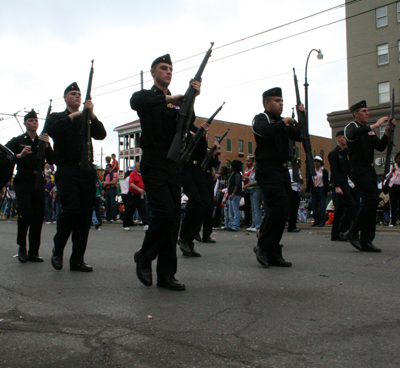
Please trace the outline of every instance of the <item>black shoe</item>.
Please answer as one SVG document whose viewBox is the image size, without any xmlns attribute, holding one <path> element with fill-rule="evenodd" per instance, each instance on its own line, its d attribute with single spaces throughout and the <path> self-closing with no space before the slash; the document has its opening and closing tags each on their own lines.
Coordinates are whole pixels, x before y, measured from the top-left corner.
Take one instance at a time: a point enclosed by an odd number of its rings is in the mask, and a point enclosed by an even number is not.
<svg viewBox="0 0 400 368">
<path fill-rule="evenodd" d="M 98 230 L 101 225 L 99 224 L 101 223 L 96 223 L 98 224 L 94 225 L 95 229 Z"/>
<path fill-rule="evenodd" d="M 193 249 L 192 250 L 190 256 L 193 257 L 201 257 L 201 254 L 196 251 Z"/>
<path fill-rule="evenodd" d="M 29 255 L 28 257 L 28 261 L 33 262 L 42 262 L 44 261 L 43 258 L 36 255 L 37 256 Z"/>
<path fill-rule="evenodd" d="M 91 272 L 93 271 L 93 267 L 89 265 L 85 264 L 87 263 L 81 262 L 83 263 L 71 264 L 70 265 L 70 270 L 73 271 L 87 272 Z"/>
<path fill-rule="evenodd" d="M 209 237 L 206 239 L 202 240 L 203 243 L 216 243 L 216 240 L 210 237 Z"/>
<path fill-rule="evenodd" d="M 361 243 L 362 249 L 362 251 L 369 252 L 378 252 L 376 253 L 382 252 L 382 250 L 376 247 L 371 243 Z"/>
<path fill-rule="evenodd" d="M 345 233 L 339 233 L 337 240 L 340 241 L 347 242 L 347 239 L 345 235 L 343 234 Z"/>
<path fill-rule="evenodd" d="M 323 223 L 319 223 L 318 226 L 319 227 L 324 227 L 325 226 L 325 222 L 321 222 Z"/>
<path fill-rule="evenodd" d="M 24 263 L 26 263 L 28 259 L 26 249 L 27 248 L 19 247 L 18 254 L 18 258 L 19 262 Z"/>
<path fill-rule="evenodd" d="M 158 276 L 157 279 L 157 287 L 164 288 L 175 291 L 181 291 L 185 290 L 185 285 L 178 282 L 174 277 L 166 276 Z"/>
<path fill-rule="evenodd" d="M 314 227 L 319 225 L 319 224 L 315 222 L 310 226 Z"/>
<path fill-rule="evenodd" d="M 194 236 L 194 240 L 199 241 L 197 242 L 202 242 L 202 240 L 199 234 L 196 234 L 195 238 Z"/>
<path fill-rule="evenodd" d="M 269 266 L 267 256 L 265 252 L 261 250 L 262 249 L 258 246 L 255 246 L 253 249 L 254 253 L 256 254 L 256 258 L 260 265 L 264 267 L 265 268 L 269 268 Z"/>
<path fill-rule="evenodd" d="M 228 227 L 227 230 L 230 231 L 241 231 L 239 229 L 235 229 Z"/>
<path fill-rule="evenodd" d="M 53 255 L 51 258 L 51 264 L 53 267 L 53 268 L 57 270 L 61 270 L 63 267 L 63 261 L 61 257 Z"/>
<path fill-rule="evenodd" d="M 289 229 L 286 231 L 291 232 L 299 232 L 302 230 L 298 228 L 293 228 L 295 229 Z"/>
<path fill-rule="evenodd" d="M 196 252 L 193 247 L 194 247 L 194 245 L 193 243 L 191 244 L 183 242 L 180 238 L 178 243 L 184 257 L 201 257 L 200 253 Z"/>
<path fill-rule="evenodd" d="M 136 263 L 136 273 L 139 280 L 142 284 L 148 287 L 152 286 L 152 276 L 151 261 L 149 261 L 143 257 L 139 251 L 137 251 L 134 255 L 134 260 Z"/>
<path fill-rule="evenodd" d="M 350 242 L 352 246 L 356 248 L 358 250 L 362 250 L 362 248 L 359 240 L 358 233 L 356 234 L 352 233 L 349 229 L 344 235 L 346 239 Z"/>
<path fill-rule="evenodd" d="M 268 260 L 268 262 L 270 266 L 285 267 L 291 267 L 292 265 L 292 263 L 285 260 L 281 257 L 269 257 Z"/>
</svg>

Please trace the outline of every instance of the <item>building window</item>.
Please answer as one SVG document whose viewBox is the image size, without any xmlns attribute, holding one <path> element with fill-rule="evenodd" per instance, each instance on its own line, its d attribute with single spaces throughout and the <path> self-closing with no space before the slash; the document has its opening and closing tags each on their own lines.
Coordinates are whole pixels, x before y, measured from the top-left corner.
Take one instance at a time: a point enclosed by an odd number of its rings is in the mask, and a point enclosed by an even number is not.
<svg viewBox="0 0 400 368">
<path fill-rule="evenodd" d="M 398 59 L 400 62 L 400 39 L 398 42 Z"/>
<path fill-rule="evenodd" d="M 232 151 L 231 140 L 230 138 L 227 138 L 226 143 L 226 150 L 227 152 L 231 152 Z"/>
<path fill-rule="evenodd" d="M 314 148 L 313 153 L 314 158 L 317 156 L 316 151 Z"/>
<path fill-rule="evenodd" d="M 397 5 L 397 20 L 400 24 L 400 2 L 398 2 Z"/>
<path fill-rule="evenodd" d="M 239 153 L 243 153 L 244 144 L 243 140 L 239 140 L 238 143 L 238 151 Z"/>
<path fill-rule="evenodd" d="M 387 6 L 376 9 L 376 24 L 377 28 L 387 26 L 388 22 L 387 15 Z"/>
<path fill-rule="evenodd" d="M 323 160 L 324 158 L 324 150 L 320 150 L 320 156 Z"/>
<path fill-rule="evenodd" d="M 299 158 L 300 156 L 300 149 L 297 145 L 295 148 L 296 156 L 296 158 Z"/>
<path fill-rule="evenodd" d="M 386 128 L 386 124 L 382 124 L 379 128 L 379 138 L 382 138 L 385 132 Z"/>
<path fill-rule="evenodd" d="M 389 63 L 388 44 L 381 44 L 383 45 L 379 45 L 378 44 L 377 49 L 378 65 L 382 65 L 387 64 Z"/>
<path fill-rule="evenodd" d="M 384 82 L 382 83 L 378 83 L 378 95 L 379 97 L 378 102 L 381 103 L 385 103 L 390 102 L 390 83 L 388 82 Z"/>
<path fill-rule="evenodd" d="M 248 154 L 251 155 L 253 154 L 253 142 L 248 142 Z"/>
</svg>

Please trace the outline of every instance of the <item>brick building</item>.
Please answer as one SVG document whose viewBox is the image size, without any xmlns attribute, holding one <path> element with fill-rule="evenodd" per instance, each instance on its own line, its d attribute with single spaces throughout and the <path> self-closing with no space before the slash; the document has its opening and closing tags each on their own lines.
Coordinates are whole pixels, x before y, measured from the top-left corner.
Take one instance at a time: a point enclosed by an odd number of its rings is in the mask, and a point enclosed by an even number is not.
<svg viewBox="0 0 400 368">
<path fill-rule="evenodd" d="M 230 167 L 228 160 L 232 161 L 236 159 L 244 163 L 247 156 L 253 156 L 256 148 L 254 135 L 252 131 L 252 127 L 248 125 L 218 120 L 214 120 L 210 126 L 208 144 L 210 148 L 229 128 L 229 132 L 221 145 L 220 156 L 221 164 Z M 134 121 L 117 127 L 113 130 L 118 132 L 119 147 L 119 164 L 121 169 L 125 171 L 127 167 L 135 166 L 135 162 L 140 161 L 141 155 L 141 150 L 139 147 L 141 128 L 139 119 Z M 328 154 L 332 148 L 332 139 L 310 135 L 312 150 L 313 148 L 313 156 L 320 156 L 324 159 L 325 167 L 329 172 L 330 168 L 327 158 Z M 305 154 L 300 142 L 296 142 L 296 155 L 300 160 L 302 164 L 301 166 L 302 176 L 305 177 Z M 195 126 L 199 126 L 208 119 L 199 117 L 195 121 Z"/>
</svg>

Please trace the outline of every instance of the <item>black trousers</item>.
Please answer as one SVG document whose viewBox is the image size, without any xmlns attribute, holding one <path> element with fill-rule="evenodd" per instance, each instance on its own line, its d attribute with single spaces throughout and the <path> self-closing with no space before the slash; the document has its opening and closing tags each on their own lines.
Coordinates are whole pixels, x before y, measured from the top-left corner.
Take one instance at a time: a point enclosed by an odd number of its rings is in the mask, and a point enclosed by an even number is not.
<svg viewBox="0 0 400 368">
<path fill-rule="evenodd" d="M 129 192 L 125 198 L 126 203 L 125 204 L 125 211 L 123 221 L 123 227 L 128 227 L 131 225 L 133 216 L 137 208 L 140 217 L 144 225 L 148 225 L 146 209 L 146 202 L 143 194 L 143 199 L 141 194 Z"/>
<path fill-rule="evenodd" d="M 204 211 L 202 224 L 203 226 L 203 240 L 206 240 L 211 237 L 213 224 L 214 201 L 214 185 L 212 179 L 211 180 L 211 181 L 205 183 L 205 189 L 207 196 L 206 200 L 207 202 L 207 206 Z M 199 230 L 200 232 L 200 227 Z"/>
<path fill-rule="evenodd" d="M 289 174 L 287 168 L 282 165 L 259 162 L 256 168 L 256 180 L 263 192 L 266 203 L 265 215 L 261 224 L 258 241 L 258 245 L 268 256 L 273 258 L 281 256 L 281 250 L 280 241 L 282 237 L 289 212 L 289 199 L 291 190 Z"/>
<path fill-rule="evenodd" d="M 245 192 L 243 196 L 244 198 L 244 207 L 245 219 L 245 223 L 251 225 L 252 223 L 251 203 L 250 194 L 249 192 Z"/>
<path fill-rule="evenodd" d="M 83 171 L 80 170 L 80 166 L 64 164 L 65 165 L 58 165 L 57 171 L 55 176 L 62 209 L 62 211 L 59 215 L 57 223 L 57 231 L 54 237 L 54 255 L 63 257 L 64 249 L 69 238 L 71 235 L 72 241 L 72 253 L 70 259 L 70 264 L 76 264 L 84 261 L 84 254 L 87 246 L 88 236 L 91 224 L 96 191 L 95 176 L 95 170 Z"/>
<path fill-rule="evenodd" d="M 157 258 L 157 275 L 174 276 L 177 270 L 177 265 L 176 246 L 179 230 L 181 210 L 181 169 L 179 164 L 166 159 L 166 155 L 144 150 L 141 162 L 141 172 L 148 200 L 152 209 L 152 216 L 140 251 L 143 257 L 151 261 Z"/>
<path fill-rule="evenodd" d="M 391 218 L 390 223 L 394 225 L 396 224 L 397 219 L 399 219 L 399 215 L 398 208 L 400 205 L 400 185 L 398 185 L 394 184 L 391 188 L 389 188 L 390 207 L 391 213 Z"/>
<path fill-rule="evenodd" d="M 204 184 L 203 173 L 199 164 L 193 164 L 189 162 L 185 168 L 182 177 L 183 192 L 187 195 L 188 199 L 185 209 L 185 214 L 181 224 L 180 239 L 184 242 L 190 244 L 192 243 L 201 226 L 204 216 L 206 210 L 209 205 L 209 196 L 207 192 L 206 185 Z"/>
<path fill-rule="evenodd" d="M 333 223 L 331 231 L 331 239 L 337 239 L 339 233 L 343 233 L 350 229 L 351 224 L 354 214 L 355 209 L 355 205 L 351 191 L 350 186 L 343 186 L 341 187 L 343 194 L 334 193 L 333 197 L 335 209 Z"/>
<path fill-rule="evenodd" d="M 288 226 L 288 230 L 292 230 L 296 228 L 296 224 L 297 222 L 299 205 L 300 201 L 300 197 L 298 192 L 291 189 L 290 195 L 289 198 L 289 205 Z"/>
<path fill-rule="evenodd" d="M 28 182 L 30 181 L 22 182 L 18 181 L 14 183 L 17 200 L 18 221 L 17 244 L 21 247 L 26 249 L 27 244 L 26 240 L 28 231 L 29 228 L 29 247 L 28 254 L 31 256 L 36 256 L 39 254 L 39 250 L 41 239 L 41 232 L 44 218 L 45 208 L 45 200 L 44 181 L 43 184 L 43 188 L 35 189 L 36 181 Z"/>
<path fill-rule="evenodd" d="M 361 205 L 358 213 L 350 229 L 352 233 L 360 233 L 360 242 L 363 243 L 371 242 L 374 240 L 376 228 L 376 211 L 379 200 L 379 196 L 377 187 L 376 174 L 374 168 L 370 166 L 357 166 L 351 168 L 351 178 L 354 183 L 356 188 L 360 195 L 361 199 Z"/>
</svg>

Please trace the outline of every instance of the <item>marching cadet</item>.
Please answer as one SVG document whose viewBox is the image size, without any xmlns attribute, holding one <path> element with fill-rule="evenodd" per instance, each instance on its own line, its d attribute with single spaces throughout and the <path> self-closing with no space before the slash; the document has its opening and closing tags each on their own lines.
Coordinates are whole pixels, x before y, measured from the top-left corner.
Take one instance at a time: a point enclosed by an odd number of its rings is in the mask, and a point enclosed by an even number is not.
<svg viewBox="0 0 400 368">
<path fill-rule="evenodd" d="M 292 263 L 285 260 L 282 256 L 282 248 L 280 241 L 282 237 L 289 211 L 289 200 L 291 188 L 289 174 L 287 168 L 287 161 L 289 154 L 289 139 L 301 142 L 298 123 L 292 118 L 282 118 L 283 105 L 282 92 L 281 88 L 276 87 L 263 92 L 263 104 L 265 111 L 255 116 L 253 123 L 253 130 L 257 146 L 255 153 L 256 167 L 256 180 L 263 192 L 266 202 L 266 212 L 260 227 L 258 242 L 254 249 L 257 260 L 263 267 L 275 266 L 282 267 L 291 267 Z"/>
<path fill-rule="evenodd" d="M 18 259 L 22 264 L 28 261 L 35 262 L 43 262 L 43 258 L 39 256 L 39 250 L 41 237 L 41 233 L 45 211 L 45 185 L 44 178 L 41 186 L 37 189 L 36 184 L 38 174 L 43 177 L 42 173 L 38 173 L 38 162 L 37 157 L 39 149 L 39 141 L 45 141 L 45 158 L 49 164 L 53 164 L 53 151 L 49 142 L 49 137 L 47 134 L 37 135 L 38 123 L 37 113 L 33 110 L 24 116 L 25 133 L 10 140 L 6 145 L 15 155 L 17 159 L 17 173 L 14 179 L 14 186 L 17 199 L 18 221 L 18 228 L 17 243 L 19 246 L 18 255 Z M 29 228 L 29 250 L 27 254 L 27 244 L 26 239 Z"/>
<path fill-rule="evenodd" d="M 131 108 L 136 111 L 140 119 L 142 132 L 140 145 L 143 151 L 141 163 L 141 171 L 148 199 L 153 212 L 142 246 L 134 255 L 138 279 L 146 286 L 151 286 L 153 281 L 151 264 L 157 257 L 157 287 L 178 291 L 185 290 L 185 285 L 179 282 L 175 277 L 177 270 L 176 246 L 179 230 L 181 211 L 181 172 L 180 164 L 166 158 L 176 131 L 176 122 L 179 106 L 183 100 L 183 95 L 171 95 L 168 88 L 171 82 L 173 69 L 170 54 L 155 58 L 151 66 L 151 74 L 155 83 L 150 90 L 142 90 L 134 93 L 130 100 Z M 192 81 L 191 86 L 200 94 L 200 82 Z M 192 122 L 195 118 L 194 114 Z"/>
<path fill-rule="evenodd" d="M 69 237 L 72 235 L 73 250 L 70 259 L 70 271 L 90 272 L 94 269 L 84 262 L 84 258 L 92 217 L 96 191 L 96 173 L 93 167 L 87 171 L 81 170 L 81 166 L 83 139 L 81 132 L 82 118 L 82 113 L 79 109 L 81 105 L 81 93 L 76 81 L 65 89 L 64 98 L 67 109 L 59 113 L 52 113 L 49 118 L 48 132 L 54 141 L 55 162 L 58 168 L 55 175 L 58 193 L 61 203 L 62 211 L 59 215 L 57 223 L 57 232 L 54 238 L 54 244 L 53 255 L 51 259 L 52 266 L 57 270 L 61 270 L 63 266 L 63 257 L 64 249 Z M 94 107 L 92 100 L 87 100 L 83 107 L 89 111 L 91 138 L 98 140 L 103 140 L 107 134 L 103 125 L 97 118 L 93 111 Z"/>
<path fill-rule="evenodd" d="M 369 117 L 369 113 L 366 101 L 362 100 L 349 108 L 355 120 L 347 125 L 344 130 L 344 135 L 347 141 L 347 145 L 349 149 L 350 165 L 351 169 L 350 176 L 362 199 L 360 209 L 350 228 L 345 234 L 346 237 L 355 248 L 361 251 L 370 252 L 381 252 L 381 250 L 372 244 L 375 236 L 376 224 L 376 210 L 379 200 L 379 195 L 377 185 L 376 173 L 374 167 L 374 150 L 384 151 L 387 145 L 390 132 L 390 124 L 396 125 L 395 119 L 391 120 L 387 117 L 382 117 L 375 123 L 371 125 L 367 125 Z M 386 126 L 384 135 L 379 139 L 374 130 L 378 128 L 385 122 L 389 122 Z"/>
</svg>

